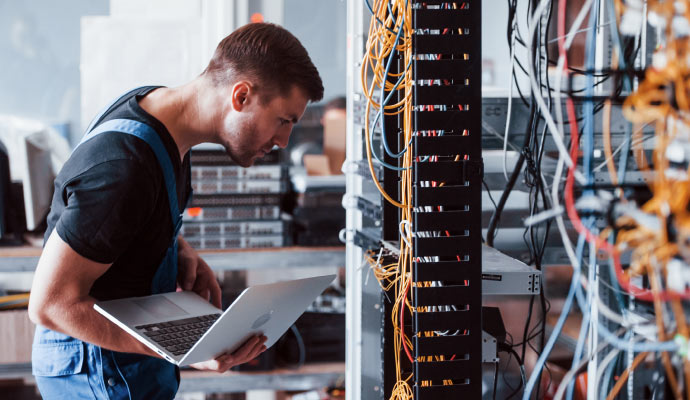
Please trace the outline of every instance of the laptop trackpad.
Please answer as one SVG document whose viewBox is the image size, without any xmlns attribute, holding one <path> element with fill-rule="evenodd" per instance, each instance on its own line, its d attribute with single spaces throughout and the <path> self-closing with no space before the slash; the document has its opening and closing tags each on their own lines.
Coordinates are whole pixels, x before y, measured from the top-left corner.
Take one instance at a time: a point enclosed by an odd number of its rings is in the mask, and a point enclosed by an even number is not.
<svg viewBox="0 0 690 400">
<path fill-rule="evenodd" d="M 165 319 L 187 315 L 188 313 L 173 302 L 168 299 L 164 296 L 153 296 L 136 299 L 132 301 L 144 310 L 158 318 Z"/>
</svg>

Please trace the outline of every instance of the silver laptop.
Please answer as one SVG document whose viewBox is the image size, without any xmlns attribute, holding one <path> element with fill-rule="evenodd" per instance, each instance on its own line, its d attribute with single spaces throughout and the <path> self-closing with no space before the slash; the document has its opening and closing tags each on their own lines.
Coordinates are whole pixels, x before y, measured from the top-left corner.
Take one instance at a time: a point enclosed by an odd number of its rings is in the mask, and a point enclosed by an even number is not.
<svg viewBox="0 0 690 400">
<path fill-rule="evenodd" d="M 138 297 L 99 302 L 93 306 L 97 311 L 122 328 L 172 363 L 182 366 L 213 359 L 226 352 L 233 352 L 252 336 L 262 334 L 268 338 L 265 344 L 267 348 L 273 345 L 307 308 L 335 279 L 335 274 L 254 286 L 245 289 L 226 311 L 222 312 L 207 301 L 193 292 L 174 292 L 143 297 Z"/>
</svg>

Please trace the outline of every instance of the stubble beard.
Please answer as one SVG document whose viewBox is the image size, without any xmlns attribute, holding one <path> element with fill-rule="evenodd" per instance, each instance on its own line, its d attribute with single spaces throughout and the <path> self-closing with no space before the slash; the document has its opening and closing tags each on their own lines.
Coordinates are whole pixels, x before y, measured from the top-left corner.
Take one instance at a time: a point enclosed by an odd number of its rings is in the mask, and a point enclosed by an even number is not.
<svg viewBox="0 0 690 400">
<path fill-rule="evenodd" d="M 252 166 L 256 157 L 257 152 L 252 145 L 256 135 L 256 125 L 249 121 L 243 121 L 235 132 L 239 132 L 234 138 L 226 139 L 223 144 L 227 154 L 239 165 L 246 168 Z"/>
</svg>

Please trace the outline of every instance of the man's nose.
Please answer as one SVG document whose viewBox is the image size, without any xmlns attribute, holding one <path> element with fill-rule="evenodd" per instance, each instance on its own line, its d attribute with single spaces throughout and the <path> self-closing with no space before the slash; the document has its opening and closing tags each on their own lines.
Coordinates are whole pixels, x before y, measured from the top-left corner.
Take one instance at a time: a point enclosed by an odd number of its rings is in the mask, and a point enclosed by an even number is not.
<svg viewBox="0 0 690 400">
<path fill-rule="evenodd" d="M 287 147 L 289 140 L 289 134 L 282 137 L 276 137 L 273 142 L 273 144 L 278 146 L 283 149 L 284 149 Z"/>
</svg>

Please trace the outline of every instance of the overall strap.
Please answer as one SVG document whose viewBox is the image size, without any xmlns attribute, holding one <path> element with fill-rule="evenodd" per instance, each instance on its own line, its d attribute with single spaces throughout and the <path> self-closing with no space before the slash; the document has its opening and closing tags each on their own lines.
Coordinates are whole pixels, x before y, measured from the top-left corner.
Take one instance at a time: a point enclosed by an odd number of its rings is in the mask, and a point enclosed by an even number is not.
<svg viewBox="0 0 690 400">
<path fill-rule="evenodd" d="M 178 203 L 176 180 L 173 165 L 168 152 L 156 131 L 148 125 L 137 121 L 126 119 L 114 119 L 109 120 L 98 126 L 93 130 L 87 133 L 80 143 L 81 144 L 104 132 L 119 132 L 129 134 L 137 137 L 145 141 L 152 149 L 157 159 L 162 170 L 167 191 L 172 221 L 176 233 L 181 221 Z"/>
</svg>

